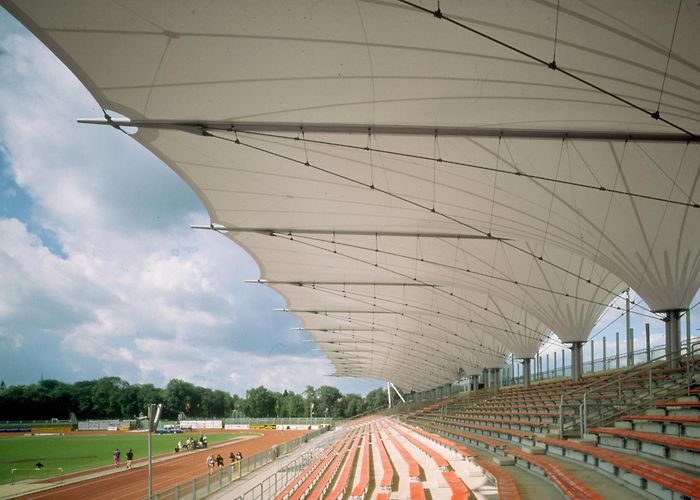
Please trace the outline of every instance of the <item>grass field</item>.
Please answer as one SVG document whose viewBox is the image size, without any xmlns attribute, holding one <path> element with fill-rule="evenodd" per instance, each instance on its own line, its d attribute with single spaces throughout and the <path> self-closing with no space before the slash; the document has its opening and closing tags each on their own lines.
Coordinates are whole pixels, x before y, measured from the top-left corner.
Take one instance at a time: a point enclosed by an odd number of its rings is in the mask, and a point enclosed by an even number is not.
<svg viewBox="0 0 700 500">
<path fill-rule="evenodd" d="M 10 473 L 13 468 L 23 469 L 28 468 L 33 469 L 36 462 L 41 461 L 47 469 L 58 467 L 63 468 L 65 474 L 112 464 L 113 463 L 112 452 L 118 447 L 121 451 L 122 462 L 126 462 L 126 452 L 130 447 L 134 452 L 134 460 L 146 458 L 148 446 L 146 433 L 118 433 L 97 435 L 93 434 L 83 435 L 76 433 L 62 436 L 10 436 L 0 438 L 0 484 L 10 483 L 11 478 Z M 154 434 L 152 438 L 153 457 L 160 454 L 172 454 L 178 440 L 184 441 L 191 434 L 159 435 Z M 212 433 L 207 435 L 209 445 L 239 437 L 243 434 Z M 196 433 L 191 437 L 198 438 Z"/>
</svg>

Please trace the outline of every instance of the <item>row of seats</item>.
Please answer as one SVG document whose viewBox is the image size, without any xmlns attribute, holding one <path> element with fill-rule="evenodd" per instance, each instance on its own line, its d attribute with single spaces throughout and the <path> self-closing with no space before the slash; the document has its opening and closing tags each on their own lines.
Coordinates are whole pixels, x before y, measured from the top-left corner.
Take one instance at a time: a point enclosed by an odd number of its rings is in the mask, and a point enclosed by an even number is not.
<svg viewBox="0 0 700 500">
<path fill-rule="evenodd" d="M 451 465 L 450 461 L 471 460 L 474 455 L 463 444 L 387 418 L 375 418 L 358 421 L 342 433 L 338 440 L 297 476 L 275 498 L 281 500 L 293 499 L 342 498 L 368 498 L 370 484 L 375 484 L 377 491 L 372 498 L 387 499 L 401 491 L 412 499 L 444 498 L 445 491 L 449 491 L 452 499 L 466 499 L 470 497 L 470 490 L 464 479 Z M 483 480 L 492 479 L 503 498 L 518 500 L 520 496 L 511 477 L 503 470 L 494 464 L 488 464 L 484 469 Z M 435 492 L 425 488 L 432 488 L 437 477 L 442 477 Z M 427 476 L 434 478 L 426 483 Z M 370 477 L 373 468 L 375 477 Z"/>
<path fill-rule="evenodd" d="M 662 389 L 680 386 L 673 379 L 683 374 L 684 368 L 670 368 L 658 367 L 650 374 L 629 372 L 612 383 L 602 375 L 586 378 L 583 382 L 559 381 L 538 384 L 528 388 L 515 388 L 501 391 L 498 395 L 484 391 L 489 397 L 473 398 L 454 397 L 405 415 L 404 419 L 433 432 L 487 449 L 500 457 L 496 459 L 500 464 L 516 463 L 544 475 L 566 495 L 573 498 L 596 498 L 597 493 L 542 453 L 568 458 L 588 464 L 662 498 L 693 498 L 700 495 L 700 481 L 696 478 L 700 468 L 700 390 L 692 387 L 685 396 L 673 400 L 656 402 L 647 412 L 622 416 L 614 427 L 600 427 L 589 429 L 590 434 L 578 441 L 561 439 L 553 432 L 558 429 L 559 401 L 563 393 L 574 394 L 582 388 L 588 391 L 587 400 L 613 406 L 626 398 L 633 400 L 649 393 L 649 384 Z M 654 457 L 668 459 L 667 468 L 653 462 Z"/>
</svg>

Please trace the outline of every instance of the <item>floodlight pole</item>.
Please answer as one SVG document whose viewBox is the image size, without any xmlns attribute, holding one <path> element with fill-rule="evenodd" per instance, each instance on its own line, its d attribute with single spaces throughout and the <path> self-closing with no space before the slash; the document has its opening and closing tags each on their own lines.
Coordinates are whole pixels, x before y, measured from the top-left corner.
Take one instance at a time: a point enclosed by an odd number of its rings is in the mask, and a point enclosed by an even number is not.
<svg viewBox="0 0 700 500">
<path fill-rule="evenodd" d="M 149 404 L 147 408 L 148 422 L 148 496 L 148 500 L 151 500 L 152 496 L 152 426 L 153 418 L 155 410 L 155 404 Z"/>
<path fill-rule="evenodd" d="M 147 408 L 148 424 L 148 500 L 152 500 L 152 433 L 157 427 L 162 411 L 162 404 L 149 404 Z"/>
</svg>

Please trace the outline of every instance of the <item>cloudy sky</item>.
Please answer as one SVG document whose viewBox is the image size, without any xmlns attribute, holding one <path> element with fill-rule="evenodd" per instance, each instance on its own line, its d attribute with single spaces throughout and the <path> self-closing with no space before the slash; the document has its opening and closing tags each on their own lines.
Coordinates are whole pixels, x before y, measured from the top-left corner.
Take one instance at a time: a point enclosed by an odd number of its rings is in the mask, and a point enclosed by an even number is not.
<svg viewBox="0 0 700 500">
<path fill-rule="evenodd" d="M 114 375 L 135 383 L 152 383 L 161 387 L 174 376 L 201 385 L 240 394 L 260 384 L 276 390 L 288 388 L 299 391 L 307 385 L 333 384 L 345 392 L 365 393 L 379 386 L 379 381 L 327 377 L 334 369 L 299 332 L 289 330 L 298 324 L 292 316 L 271 311 L 285 305 L 277 294 L 263 286 L 242 283 L 260 276 L 255 262 L 222 235 L 189 229 L 191 224 L 209 224 L 208 214 L 191 190 L 168 168 L 133 140 L 113 129 L 76 124 L 77 117 L 101 117 L 100 107 L 70 72 L 9 15 L 0 8 L 0 260 L 0 378 L 7 384 L 33 383 L 42 376 L 70 382 Z"/>
<path fill-rule="evenodd" d="M 134 383 L 152 383 L 161 387 L 174 376 L 201 385 L 240 394 L 260 384 L 276 390 L 288 388 L 299 391 L 307 385 L 333 384 L 345 392 L 367 393 L 381 382 L 328 377 L 333 367 L 306 342 L 304 335 L 289 329 L 298 325 L 294 317 L 270 311 L 284 305 L 280 297 L 266 287 L 242 283 L 258 277 L 257 266 L 243 251 L 219 234 L 189 229 L 191 224 L 209 224 L 208 215 L 191 190 L 169 169 L 129 137 L 113 129 L 76 124 L 77 117 L 101 117 L 101 110 L 83 87 L 63 65 L 11 17 L 0 9 L 0 240 L 0 378 L 7 384 L 33 383 L 42 376 L 70 382 L 115 375 Z M 614 332 L 625 330 L 619 311 L 609 310 L 594 332 L 596 339 L 608 338 L 608 354 L 614 351 Z M 645 316 L 633 316 L 638 348 L 642 346 Z M 663 344 L 663 323 L 652 320 L 652 343 Z M 698 307 L 693 310 L 693 333 L 700 320 Z"/>
</svg>

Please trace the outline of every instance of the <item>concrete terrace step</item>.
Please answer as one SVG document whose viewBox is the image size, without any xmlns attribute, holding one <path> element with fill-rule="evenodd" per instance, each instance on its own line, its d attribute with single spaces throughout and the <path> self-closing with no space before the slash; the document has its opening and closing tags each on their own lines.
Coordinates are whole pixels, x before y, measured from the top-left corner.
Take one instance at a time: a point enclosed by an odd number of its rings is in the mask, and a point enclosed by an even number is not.
<svg viewBox="0 0 700 500">
<path fill-rule="evenodd" d="M 575 464 L 563 464 L 555 457 L 545 457 L 527 452 L 511 446 L 506 443 L 501 443 L 498 452 L 503 455 L 496 458 L 506 459 L 512 457 L 511 460 L 515 459 L 519 466 L 543 478 L 547 478 L 566 496 L 570 498 L 631 498 L 634 493 L 629 489 L 620 485 L 613 480 L 598 477 L 601 473 L 580 468 Z M 457 436 L 477 439 L 490 444 L 494 444 L 490 438 L 457 432 Z M 588 480 L 591 474 L 595 477 L 595 481 Z M 449 435 L 452 429 L 444 429 Z M 526 490 L 524 498 L 530 497 Z M 512 470 L 505 466 L 502 470 Z M 594 489 L 589 483 L 595 483 Z M 500 498 L 511 498 L 506 495 Z M 540 496 L 531 498 L 544 498 Z"/>
<path fill-rule="evenodd" d="M 644 491 L 648 491 L 662 498 L 671 498 L 666 491 L 670 490 L 695 499 L 700 491 L 700 480 L 631 456 L 614 451 L 601 448 L 593 445 L 552 438 L 543 438 L 539 440 L 547 446 L 549 452 L 557 453 L 582 462 L 590 464 L 616 477 L 620 477 Z"/>
<path fill-rule="evenodd" d="M 590 428 L 590 433 L 599 435 L 600 443 L 610 446 L 615 446 L 643 453 L 655 455 L 673 460 L 700 468 L 700 439 L 671 436 L 663 434 L 621 429 L 603 428 Z M 620 442 L 611 440 L 609 436 L 620 439 Z"/>
</svg>

